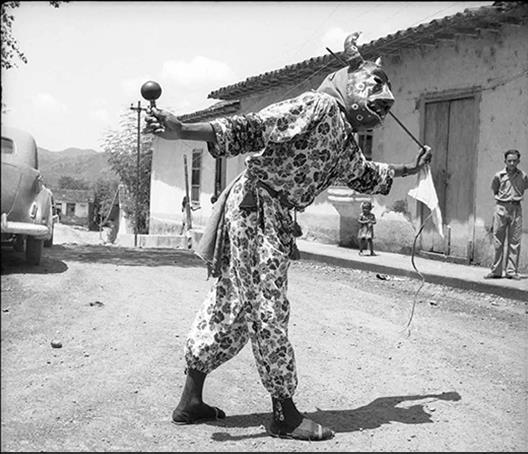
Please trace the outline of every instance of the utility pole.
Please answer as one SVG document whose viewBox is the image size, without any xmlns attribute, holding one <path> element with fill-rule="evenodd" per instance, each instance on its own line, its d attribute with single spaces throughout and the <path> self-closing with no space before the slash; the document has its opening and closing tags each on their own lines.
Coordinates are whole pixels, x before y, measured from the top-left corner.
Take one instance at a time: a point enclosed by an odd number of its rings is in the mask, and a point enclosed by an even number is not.
<svg viewBox="0 0 528 454">
<path fill-rule="evenodd" d="M 136 172 L 136 180 L 135 215 L 134 242 L 134 246 L 137 247 L 137 240 L 139 220 L 139 192 L 140 170 L 140 148 L 141 142 L 140 138 L 141 130 L 141 111 L 146 111 L 149 109 L 141 107 L 141 101 L 138 101 L 136 108 L 132 103 L 130 109 L 137 112 L 137 149 Z"/>
</svg>

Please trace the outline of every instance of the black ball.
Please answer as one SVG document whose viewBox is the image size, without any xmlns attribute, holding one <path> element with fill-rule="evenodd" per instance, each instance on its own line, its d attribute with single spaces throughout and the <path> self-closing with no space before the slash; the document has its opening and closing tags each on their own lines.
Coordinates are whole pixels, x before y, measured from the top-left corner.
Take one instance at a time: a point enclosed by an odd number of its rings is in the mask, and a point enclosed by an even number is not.
<svg viewBox="0 0 528 454">
<path fill-rule="evenodd" d="M 154 81 L 146 81 L 141 87 L 141 94 L 143 98 L 150 101 L 151 100 L 155 100 L 159 98 L 162 92 L 161 86 L 156 82 Z"/>
</svg>

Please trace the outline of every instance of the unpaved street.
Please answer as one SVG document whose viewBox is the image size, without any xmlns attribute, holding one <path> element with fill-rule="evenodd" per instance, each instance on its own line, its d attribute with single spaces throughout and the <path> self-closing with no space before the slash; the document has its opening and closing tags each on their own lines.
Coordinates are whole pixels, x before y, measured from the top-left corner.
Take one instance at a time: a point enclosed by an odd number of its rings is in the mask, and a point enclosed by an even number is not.
<svg viewBox="0 0 528 454">
<path fill-rule="evenodd" d="M 131 249 L 102 245 L 99 234 L 57 225 L 54 248 L 44 250 L 41 266 L 34 268 L 24 265 L 23 254 L 2 250 L 1 306 L 2 312 L 1 451 L 474 451 L 524 451 L 528 450 L 527 395 L 528 356 L 527 302 L 426 284 L 420 294 L 409 337 L 403 331 L 419 281 L 411 279 L 379 280 L 376 274 L 303 261 L 291 263 L 289 293 L 291 303 L 290 336 L 296 351 L 299 385 L 295 400 L 300 410 L 336 431 L 334 440 L 313 443 L 269 438 L 264 429 L 270 418 L 270 400 L 259 379 L 249 345 L 238 356 L 212 373 L 207 382 L 203 399 L 228 413 L 225 421 L 189 426 L 175 426 L 169 421 L 184 382 L 182 346 L 195 313 L 211 286 L 201 262 L 185 250 Z M 51 341 L 61 342 L 63 348 L 52 348 Z"/>
</svg>

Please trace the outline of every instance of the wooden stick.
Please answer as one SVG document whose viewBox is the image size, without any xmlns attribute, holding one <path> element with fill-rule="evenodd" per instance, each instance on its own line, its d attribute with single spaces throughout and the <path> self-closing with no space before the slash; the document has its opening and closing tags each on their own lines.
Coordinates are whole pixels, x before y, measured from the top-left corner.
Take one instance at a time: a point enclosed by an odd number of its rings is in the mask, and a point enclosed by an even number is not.
<svg viewBox="0 0 528 454">
<path fill-rule="evenodd" d="M 326 46 L 326 50 L 337 60 L 342 64 L 345 66 L 348 66 L 348 64 L 342 59 L 338 56 L 331 50 L 327 47 Z"/>
<path fill-rule="evenodd" d="M 391 111 L 388 112 L 394 119 L 404 130 L 420 147 L 423 150 L 424 146 L 401 122 Z M 326 46 L 326 50 L 338 61 L 345 66 L 347 66 L 347 64 L 342 58 L 335 54 L 332 50 L 327 47 Z"/>
<path fill-rule="evenodd" d="M 424 148 L 424 146 L 399 120 L 389 109 L 389 112 L 388 112 L 394 119 L 410 137 L 419 145 L 422 150 Z"/>
</svg>

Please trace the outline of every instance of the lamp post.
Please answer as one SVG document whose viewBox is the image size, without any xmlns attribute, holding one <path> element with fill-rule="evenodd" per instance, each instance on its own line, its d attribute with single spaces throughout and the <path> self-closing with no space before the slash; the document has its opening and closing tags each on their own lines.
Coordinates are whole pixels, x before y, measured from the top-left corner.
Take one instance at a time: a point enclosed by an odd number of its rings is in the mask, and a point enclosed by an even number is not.
<svg viewBox="0 0 528 454">
<path fill-rule="evenodd" d="M 136 183 L 135 212 L 135 217 L 134 240 L 134 246 L 137 247 L 137 241 L 139 218 L 139 192 L 140 170 L 140 146 L 141 142 L 140 138 L 141 130 L 141 111 L 147 111 L 148 109 L 141 106 L 141 101 L 138 101 L 136 108 L 132 103 L 130 109 L 137 112 L 137 148 L 136 171 Z"/>
<path fill-rule="evenodd" d="M 140 170 L 140 143 L 141 120 L 140 121 L 141 111 L 147 111 L 148 108 L 141 107 L 141 101 L 138 101 L 136 108 L 132 103 L 130 109 L 137 112 L 137 152 L 136 175 L 136 189 L 135 212 L 136 213 L 135 220 L 134 246 L 137 246 L 137 240 L 139 217 L 139 192 Z M 162 90 L 158 83 L 154 81 L 146 81 L 141 87 L 140 91 L 143 98 L 149 101 L 150 107 L 156 107 L 155 100 L 160 97 Z"/>
</svg>

